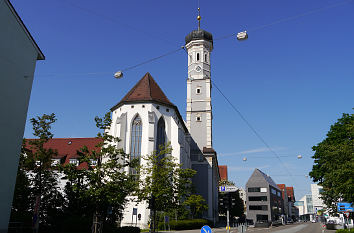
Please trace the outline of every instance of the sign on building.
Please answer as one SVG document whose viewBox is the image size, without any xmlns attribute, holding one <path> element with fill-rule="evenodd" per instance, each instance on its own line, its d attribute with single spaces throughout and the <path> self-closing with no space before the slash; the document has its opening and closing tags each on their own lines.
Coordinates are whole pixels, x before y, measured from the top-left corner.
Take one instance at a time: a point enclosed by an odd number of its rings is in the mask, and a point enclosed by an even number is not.
<svg viewBox="0 0 354 233">
<path fill-rule="evenodd" d="M 220 186 L 219 189 L 220 192 L 235 192 L 239 189 L 235 186 Z"/>
</svg>

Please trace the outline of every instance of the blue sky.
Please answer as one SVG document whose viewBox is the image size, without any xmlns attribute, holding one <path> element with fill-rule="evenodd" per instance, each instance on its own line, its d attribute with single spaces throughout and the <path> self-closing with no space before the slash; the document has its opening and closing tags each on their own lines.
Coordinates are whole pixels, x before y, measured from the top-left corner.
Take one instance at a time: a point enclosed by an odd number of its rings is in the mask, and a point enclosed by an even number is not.
<svg viewBox="0 0 354 233">
<path fill-rule="evenodd" d="M 324 0 L 274 0 L 222 1 L 200 0 L 202 27 L 214 35 L 214 50 L 211 56 L 212 79 L 215 83 L 278 155 L 282 163 L 262 143 L 235 112 L 216 89 L 212 89 L 213 119 L 213 145 L 217 152 L 220 165 L 228 165 L 230 180 L 243 187 L 256 166 L 273 177 L 276 183 L 284 183 L 288 186 L 294 186 L 297 200 L 310 191 L 310 179 L 305 177 L 312 168 L 312 147 L 324 139 L 329 128 L 344 112 L 352 113 L 354 94 L 354 26 L 354 1 Z M 187 56 L 182 50 L 174 54 L 125 72 L 123 79 L 117 80 L 112 77 L 115 72 L 178 48 L 184 44 L 184 37 L 192 30 L 196 29 L 197 1 L 183 0 L 175 1 L 157 0 L 153 1 L 79 0 L 11 0 L 14 6 L 45 55 L 47 60 L 38 62 L 28 112 L 25 137 L 33 137 L 29 119 L 38 115 L 55 112 L 58 119 L 53 128 L 55 137 L 93 137 L 97 133 L 93 119 L 97 115 L 102 115 L 115 105 L 146 72 L 150 72 L 171 101 L 178 106 L 181 113 L 185 117 L 186 98 Z M 233 37 L 216 39 L 245 30 L 249 30 L 249 40 L 240 42 Z M 296 158 L 299 153 L 304 157 L 300 160 Z M 242 161 L 242 157 L 247 157 L 247 162 Z"/>
</svg>

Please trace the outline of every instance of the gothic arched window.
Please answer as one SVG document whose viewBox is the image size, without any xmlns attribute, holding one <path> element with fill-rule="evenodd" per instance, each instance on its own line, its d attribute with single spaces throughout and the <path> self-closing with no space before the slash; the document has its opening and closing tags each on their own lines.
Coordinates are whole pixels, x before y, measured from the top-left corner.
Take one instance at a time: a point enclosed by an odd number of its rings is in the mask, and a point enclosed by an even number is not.
<svg viewBox="0 0 354 233">
<path fill-rule="evenodd" d="M 130 160 L 137 159 L 139 159 L 139 163 L 140 163 L 141 149 L 142 127 L 142 123 L 141 119 L 139 115 L 137 115 L 133 121 L 132 123 L 131 130 L 131 137 L 130 156 Z M 130 173 L 132 174 L 136 174 L 136 170 L 134 169 L 130 169 Z"/>
<path fill-rule="evenodd" d="M 165 126 L 165 122 L 163 118 L 164 117 L 161 117 L 158 122 L 157 127 L 156 148 L 157 153 L 160 153 L 160 146 L 165 146 L 166 144 L 166 137 Z"/>
</svg>

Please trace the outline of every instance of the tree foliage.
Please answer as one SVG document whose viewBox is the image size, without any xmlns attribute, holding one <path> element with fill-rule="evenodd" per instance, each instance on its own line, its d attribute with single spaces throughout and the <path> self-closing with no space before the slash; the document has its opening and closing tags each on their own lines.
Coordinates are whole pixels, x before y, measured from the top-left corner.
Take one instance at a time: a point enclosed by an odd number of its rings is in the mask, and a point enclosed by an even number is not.
<svg viewBox="0 0 354 233">
<path fill-rule="evenodd" d="M 11 216 L 15 217 L 19 211 L 24 211 L 24 213 L 28 213 L 35 218 L 42 228 L 46 229 L 57 225 L 59 223 L 56 220 L 62 216 L 62 203 L 64 202 L 64 198 L 58 187 L 58 174 L 52 164 L 52 158 L 58 155 L 56 151 L 46 147 L 43 145 L 53 137 L 53 135 L 50 131 L 52 124 L 56 121 L 55 114 L 53 113 L 49 115 L 45 114 L 39 117 L 33 118 L 31 120 L 33 131 L 33 135 L 37 138 L 32 140 L 24 140 L 21 152 L 14 198 L 12 208 L 13 212 Z M 35 209 L 39 209 L 36 213 Z M 15 219 L 11 219 L 13 222 Z"/>
<path fill-rule="evenodd" d="M 227 195 L 231 195 L 229 197 L 229 208 L 230 206 L 229 212 L 231 217 L 240 217 L 243 215 L 244 211 L 244 204 L 242 199 L 241 199 L 239 191 L 235 191 L 237 192 L 223 193 L 219 192 L 219 196 L 223 196 L 223 198 L 227 198 Z M 226 215 L 227 211 L 227 206 L 222 205 L 221 206 L 219 202 L 219 213 L 225 215 Z"/>
<path fill-rule="evenodd" d="M 192 219 L 197 216 L 201 214 L 205 211 L 208 210 L 208 206 L 206 203 L 205 199 L 200 195 L 192 194 L 194 195 L 191 195 L 185 200 L 183 204 L 186 206 L 188 206 L 190 210 Z"/>
<path fill-rule="evenodd" d="M 219 186 L 235 186 L 235 183 L 232 181 L 224 180 L 220 180 L 219 182 Z"/>
<path fill-rule="evenodd" d="M 318 182 L 319 185 L 323 186 L 323 191 L 321 194 L 322 198 L 327 206 L 332 212 L 336 212 L 336 202 L 343 201 L 353 203 L 354 199 L 354 185 L 353 181 L 354 175 L 354 114 L 345 114 L 333 125 L 332 125 L 325 139 L 317 145 L 312 148 L 315 153 L 313 157 L 314 161 L 313 170 L 309 173 L 314 182 Z"/>
<path fill-rule="evenodd" d="M 118 149 L 116 145 L 119 141 L 119 139 L 109 134 L 109 129 L 111 125 L 111 119 L 109 112 L 102 118 L 96 117 L 95 119 L 99 132 L 96 137 L 102 140 L 95 146 L 100 150 L 90 150 L 85 146 L 78 151 L 79 159 L 80 163 L 88 163 L 88 169 L 78 169 L 69 164 L 63 169 L 69 182 L 66 184 L 66 194 L 68 197 L 68 203 L 67 210 L 75 213 L 77 206 L 84 207 L 80 210 L 81 214 L 85 210 L 85 215 L 95 215 L 95 221 L 99 221 L 104 225 L 107 223 L 114 225 L 118 218 L 122 217 L 122 212 L 127 201 L 127 196 L 135 190 L 137 183 L 134 177 L 127 172 L 127 167 L 137 167 L 137 160 L 130 161 L 122 149 Z M 94 160 L 96 163 L 92 164 Z"/>
<path fill-rule="evenodd" d="M 175 162 L 175 160 L 171 155 L 172 149 L 169 144 L 165 146 L 161 145 L 159 150 L 143 157 L 140 167 L 138 170 L 139 176 L 138 180 L 140 181 L 139 188 L 137 192 L 137 196 L 140 201 L 144 200 L 149 202 L 149 207 L 152 212 L 151 218 L 153 223 L 155 223 L 156 213 L 158 211 L 162 211 L 172 213 L 174 213 L 184 207 L 183 203 L 191 194 L 192 188 L 191 183 L 191 179 L 196 172 L 191 169 L 183 169 L 181 165 Z M 153 224 L 153 228 L 157 226 L 157 224 Z"/>
</svg>

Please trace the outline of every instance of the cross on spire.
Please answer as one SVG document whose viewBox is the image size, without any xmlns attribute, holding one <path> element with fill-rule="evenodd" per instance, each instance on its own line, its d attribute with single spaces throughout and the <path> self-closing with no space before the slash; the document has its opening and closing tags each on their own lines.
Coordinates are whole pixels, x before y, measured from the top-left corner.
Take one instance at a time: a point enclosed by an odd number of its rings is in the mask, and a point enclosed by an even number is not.
<svg viewBox="0 0 354 233">
<path fill-rule="evenodd" d="M 201 18 L 200 13 L 200 9 L 198 6 L 198 14 L 197 18 L 198 22 L 198 30 L 200 30 L 200 22 Z"/>
</svg>

